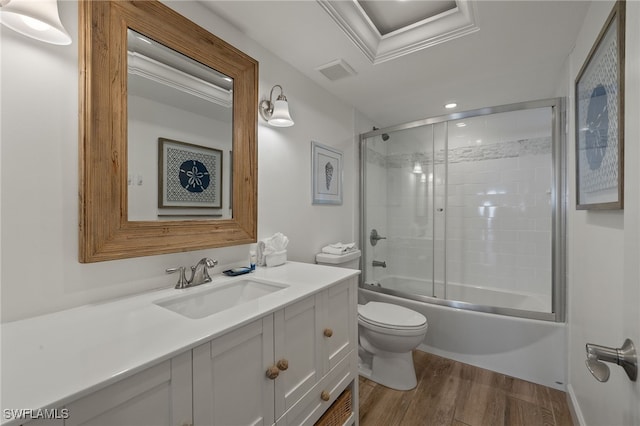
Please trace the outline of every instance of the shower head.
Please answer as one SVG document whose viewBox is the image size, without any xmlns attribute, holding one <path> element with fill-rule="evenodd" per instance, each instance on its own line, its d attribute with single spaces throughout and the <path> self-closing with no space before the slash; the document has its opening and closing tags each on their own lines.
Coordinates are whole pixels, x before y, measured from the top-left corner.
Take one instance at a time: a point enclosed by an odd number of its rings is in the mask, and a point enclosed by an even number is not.
<svg viewBox="0 0 640 426">
<path fill-rule="evenodd" d="M 381 133 L 381 137 L 383 141 L 386 141 L 390 139 L 390 137 L 387 133 L 383 133 L 382 135 Z M 379 130 L 380 129 L 374 126 L 373 128 L 374 132 L 375 130 Z"/>
</svg>

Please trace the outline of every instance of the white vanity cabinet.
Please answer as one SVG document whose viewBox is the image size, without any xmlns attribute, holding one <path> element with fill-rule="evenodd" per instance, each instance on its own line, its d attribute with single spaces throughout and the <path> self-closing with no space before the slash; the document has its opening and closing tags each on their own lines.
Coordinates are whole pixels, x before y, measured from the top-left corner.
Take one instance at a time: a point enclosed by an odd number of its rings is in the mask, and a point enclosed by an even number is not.
<svg viewBox="0 0 640 426">
<path fill-rule="evenodd" d="M 64 421 L 65 426 L 89 425 L 94 426 L 133 425 L 176 426 L 192 424 L 192 410 L 191 406 L 192 396 L 192 372 L 191 353 L 187 352 L 149 368 L 66 405 L 69 415 Z"/>
<path fill-rule="evenodd" d="M 357 276 L 332 268 L 320 268 L 314 265 L 289 262 L 284 266 L 256 271 L 256 278 L 285 284 L 289 288 L 220 314 L 200 319 L 178 318 L 177 314 L 153 304 L 165 295 L 156 293 L 92 307 L 3 326 L 3 335 L 10 343 L 4 348 L 22 348 L 22 352 L 5 350 L 17 370 L 3 376 L 3 389 L 18 389 L 2 409 L 27 406 L 44 407 L 58 405 L 50 401 L 62 401 L 57 412 L 65 414 L 65 418 L 2 419 L 2 425 L 53 426 L 229 426 L 234 425 L 294 426 L 313 425 L 347 387 L 351 389 L 352 416 L 346 424 L 353 424 L 357 419 Z M 53 340 L 45 331 L 51 322 L 54 329 L 65 329 L 65 340 Z M 137 365 L 121 352 L 125 343 L 131 353 L 148 352 Z M 46 374 L 46 381 L 31 373 L 30 363 L 20 363 L 21 358 L 37 360 L 38 374 Z M 82 381 L 88 371 L 99 371 L 101 379 Z M 42 384 L 28 393 L 22 391 L 25 382 Z M 62 393 L 55 383 L 69 384 Z M 112 345 L 98 344 L 101 338 L 109 339 Z M 114 382 L 114 375 L 125 373 L 124 378 Z M 165 334 L 156 336 L 149 330 L 162 330 Z M 340 401 L 341 409 L 349 399 L 345 396 Z M 93 340 L 82 339 L 92 331 Z M 89 366 L 86 360 L 100 360 Z M 65 354 L 63 359 L 51 354 Z"/>
<path fill-rule="evenodd" d="M 267 316 L 193 349 L 193 405 L 195 425 L 289 425 L 313 424 L 342 390 L 357 378 L 355 362 L 356 332 L 356 280 L 350 279 L 287 306 Z"/>
</svg>

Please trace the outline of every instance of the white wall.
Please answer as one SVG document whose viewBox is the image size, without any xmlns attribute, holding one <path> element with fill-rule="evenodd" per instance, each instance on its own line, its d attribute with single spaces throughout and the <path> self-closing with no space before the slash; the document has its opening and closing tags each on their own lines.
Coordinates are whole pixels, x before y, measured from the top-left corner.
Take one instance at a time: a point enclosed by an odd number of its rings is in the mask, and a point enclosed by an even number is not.
<svg viewBox="0 0 640 426">
<path fill-rule="evenodd" d="M 640 175 L 637 170 L 640 157 L 638 146 L 640 131 L 638 122 L 640 95 L 640 34 L 638 28 L 640 21 L 640 2 L 627 1 L 627 27 L 625 101 L 625 206 L 623 211 L 575 211 L 575 143 L 573 86 L 575 79 L 614 3 L 594 1 L 589 10 L 570 59 L 569 85 L 572 95 L 568 103 L 569 110 L 568 177 L 569 181 L 568 250 L 568 323 L 569 327 L 568 358 L 569 391 L 580 425 L 625 425 L 640 424 L 640 385 L 629 381 L 620 367 L 611 364 L 611 379 L 605 383 L 598 383 L 585 368 L 585 344 L 589 342 L 618 348 L 626 337 L 630 337 L 638 344 L 640 321 L 638 314 L 639 297 L 638 246 L 639 236 L 638 225 L 640 216 L 638 180 Z"/>
<path fill-rule="evenodd" d="M 78 264 L 78 80 L 77 3 L 64 1 L 59 3 L 61 19 L 73 38 L 71 46 L 54 46 L 28 39 L 4 27 L 1 31 L 2 86 L 1 207 L 2 250 L 1 291 L 2 321 L 10 321 L 174 284 L 175 277 L 164 275 L 164 269 L 179 265 L 191 265 L 204 256 L 216 257 L 222 265 L 246 263 L 249 247 L 244 246 L 88 264 Z M 260 64 L 259 94 L 266 97 L 274 83 L 284 87 L 296 126 L 285 129 L 268 128 L 259 118 L 258 239 L 281 231 L 290 238 L 289 255 L 290 260 L 312 262 L 317 251 L 329 242 L 356 240 L 357 150 L 354 135 L 369 128 L 368 121 L 298 72 L 199 4 L 192 2 L 174 2 L 170 6 L 258 60 Z M 310 181 L 310 148 L 312 139 L 344 151 L 344 203 L 340 206 L 315 206 L 311 204 Z"/>
</svg>

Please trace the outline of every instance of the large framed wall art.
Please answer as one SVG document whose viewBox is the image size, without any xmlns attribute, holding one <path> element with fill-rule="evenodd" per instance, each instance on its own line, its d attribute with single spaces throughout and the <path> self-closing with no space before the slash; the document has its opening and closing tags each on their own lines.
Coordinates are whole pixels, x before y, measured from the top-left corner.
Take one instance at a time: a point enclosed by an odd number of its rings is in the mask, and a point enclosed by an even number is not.
<svg viewBox="0 0 640 426">
<path fill-rule="evenodd" d="M 575 84 L 576 146 L 576 208 L 580 210 L 599 209 L 623 209 L 624 157 L 624 65 L 625 1 L 617 1 L 578 75 Z"/>
</svg>

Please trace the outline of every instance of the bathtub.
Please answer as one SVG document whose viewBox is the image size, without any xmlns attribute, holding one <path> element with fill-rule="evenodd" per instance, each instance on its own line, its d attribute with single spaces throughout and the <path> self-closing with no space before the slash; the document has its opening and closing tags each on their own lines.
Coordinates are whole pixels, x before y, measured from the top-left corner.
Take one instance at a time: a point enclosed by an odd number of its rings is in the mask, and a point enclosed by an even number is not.
<svg viewBox="0 0 640 426">
<path fill-rule="evenodd" d="M 430 353 L 564 391 L 566 380 L 566 324 L 555 322 L 463 309 L 467 303 L 453 303 L 460 307 L 442 306 L 442 299 L 424 297 L 420 300 L 412 300 L 402 296 L 404 292 L 415 293 L 415 289 L 424 284 L 414 280 L 408 280 L 401 277 L 388 277 L 379 281 L 381 286 L 365 284 L 359 289 L 359 303 L 374 301 L 393 303 L 418 311 L 427 318 L 428 330 L 425 339 L 418 349 Z M 477 288 L 459 287 L 451 286 L 447 291 L 448 298 L 457 291 L 470 293 L 478 297 L 488 297 Z M 526 306 L 540 301 L 527 301 L 517 297 Z M 397 289 L 384 288 L 395 285 Z M 500 295 L 506 299 L 512 295 Z"/>
<path fill-rule="evenodd" d="M 446 299 L 478 305 L 492 306 L 529 311 L 550 312 L 551 308 L 551 296 L 533 293 L 513 291 L 491 287 L 476 286 L 452 282 L 448 282 L 446 289 Z M 379 284 L 384 288 L 424 296 L 435 296 L 439 298 L 445 298 L 445 287 L 443 282 L 434 282 L 435 292 L 433 292 L 431 281 L 417 279 L 412 277 L 392 276 L 387 276 L 379 279 L 373 285 Z"/>
</svg>

